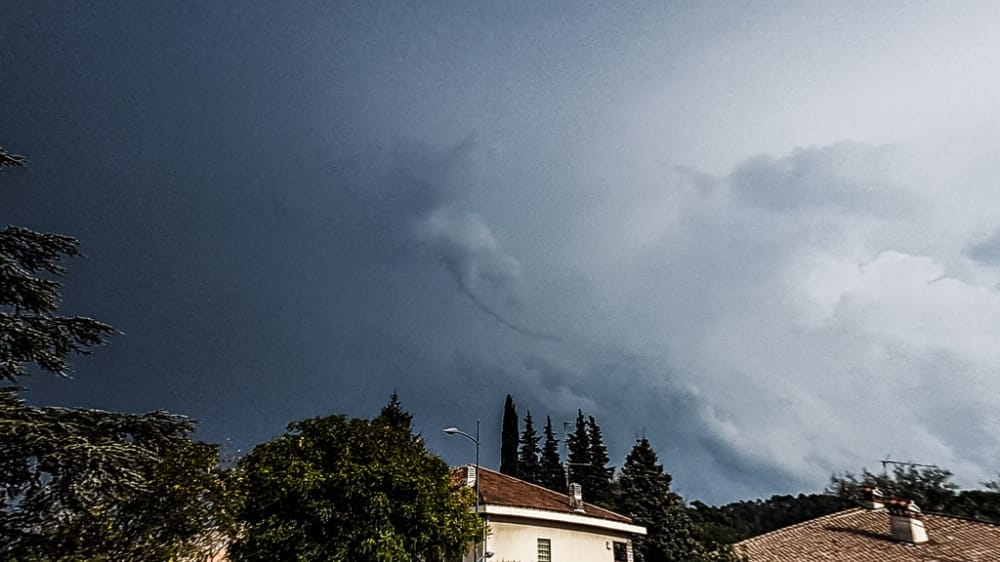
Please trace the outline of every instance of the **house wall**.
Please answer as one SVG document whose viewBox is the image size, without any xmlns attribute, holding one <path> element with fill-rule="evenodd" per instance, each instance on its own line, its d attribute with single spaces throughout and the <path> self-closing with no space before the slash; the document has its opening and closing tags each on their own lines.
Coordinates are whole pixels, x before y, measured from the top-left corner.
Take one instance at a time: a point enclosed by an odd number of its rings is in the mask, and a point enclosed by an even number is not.
<svg viewBox="0 0 1000 562">
<path fill-rule="evenodd" d="M 613 542 L 622 542 L 629 545 L 629 561 L 631 562 L 631 540 L 627 534 L 584 526 L 534 521 L 496 516 L 490 516 L 488 523 L 490 531 L 486 544 L 486 550 L 495 554 L 488 562 L 537 562 L 537 554 L 538 538 L 549 539 L 551 543 L 551 562 L 614 562 Z M 464 562 L 472 562 L 471 555 Z"/>
</svg>

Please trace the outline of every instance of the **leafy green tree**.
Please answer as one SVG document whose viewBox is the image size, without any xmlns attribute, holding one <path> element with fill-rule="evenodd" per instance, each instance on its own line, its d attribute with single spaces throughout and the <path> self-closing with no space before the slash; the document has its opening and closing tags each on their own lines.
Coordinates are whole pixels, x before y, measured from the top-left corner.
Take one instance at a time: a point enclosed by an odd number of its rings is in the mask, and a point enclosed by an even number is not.
<svg viewBox="0 0 1000 562">
<path fill-rule="evenodd" d="M 924 511 L 941 512 L 952 512 L 958 497 L 956 493 L 957 487 L 951 480 L 953 474 L 948 470 L 933 466 L 902 465 L 896 464 L 891 473 L 874 474 L 865 469 L 858 475 L 848 472 L 841 476 L 833 475 L 827 492 L 843 499 L 856 501 L 860 496 L 860 488 L 864 486 L 876 486 L 888 497 L 906 498 L 915 501 Z"/>
<path fill-rule="evenodd" d="M 232 529 L 224 477 L 217 469 L 218 455 L 216 447 L 190 440 L 194 424 L 190 419 L 161 412 L 130 414 L 94 410 L 28 406 L 11 388 L 0 390 L 0 481 L 5 492 L 0 499 L 0 558 L 7 560 L 167 560 L 210 553 L 218 544 L 218 538 Z"/>
<path fill-rule="evenodd" d="M 502 422 L 500 461 L 500 472 L 512 476 L 519 477 L 518 460 L 519 423 L 515 404 L 512 396 L 508 394 L 505 400 Z"/>
<path fill-rule="evenodd" d="M 540 456 L 538 483 L 544 487 L 556 491 L 567 492 L 564 471 L 559 450 L 560 443 L 556 437 L 552 425 L 551 418 L 547 416 L 543 432 L 544 440 Z"/>
<path fill-rule="evenodd" d="M 520 446 L 518 460 L 519 466 L 520 478 L 536 484 L 543 485 L 540 476 L 540 451 L 539 447 L 540 437 L 534 429 L 532 417 L 529 410 L 524 419 L 525 423 L 525 427 L 520 439 Z"/>
<path fill-rule="evenodd" d="M 474 501 L 471 490 L 453 486 L 447 464 L 427 451 L 410 431 L 374 420 L 349 419 L 344 416 L 328 416 L 291 423 L 283 436 L 258 446 L 240 462 L 240 483 L 245 499 L 239 513 L 242 532 L 229 551 L 233 562 L 287 560 L 348 562 L 437 562 L 461 557 L 482 530 L 482 524 L 470 509 Z"/>
</svg>

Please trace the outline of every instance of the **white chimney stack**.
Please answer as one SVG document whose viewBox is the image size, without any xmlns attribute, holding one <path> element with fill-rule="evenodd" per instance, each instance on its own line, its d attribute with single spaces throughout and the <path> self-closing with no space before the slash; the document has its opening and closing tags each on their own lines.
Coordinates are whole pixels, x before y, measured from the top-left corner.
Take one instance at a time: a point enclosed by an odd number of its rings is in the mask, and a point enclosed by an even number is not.
<svg viewBox="0 0 1000 562">
<path fill-rule="evenodd" d="M 883 493 L 876 487 L 861 487 L 862 499 L 862 506 L 870 510 L 879 510 L 884 508 Z"/>
<path fill-rule="evenodd" d="M 575 483 L 571 483 L 569 486 L 569 495 L 570 505 L 578 512 L 584 512 L 584 504 L 582 494 L 582 485 Z"/>
<path fill-rule="evenodd" d="M 920 508 L 913 501 L 902 499 L 888 499 L 885 503 L 888 512 L 889 510 L 892 535 L 895 540 L 915 544 L 921 544 L 929 541 Z"/>
</svg>

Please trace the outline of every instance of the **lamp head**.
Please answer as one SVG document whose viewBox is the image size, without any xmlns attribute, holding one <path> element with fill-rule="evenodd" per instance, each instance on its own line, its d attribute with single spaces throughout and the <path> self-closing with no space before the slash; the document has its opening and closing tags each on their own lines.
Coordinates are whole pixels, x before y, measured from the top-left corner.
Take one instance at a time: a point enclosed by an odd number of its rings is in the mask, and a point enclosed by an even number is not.
<svg viewBox="0 0 1000 562">
<path fill-rule="evenodd" d="M 454 427 L 447 427 L 449 428 L 444 428 L 442 431 L 447 434 L 451 434 L 449 435 L 455 434 L 459 432 L 458 428 Z"/>
</svg>

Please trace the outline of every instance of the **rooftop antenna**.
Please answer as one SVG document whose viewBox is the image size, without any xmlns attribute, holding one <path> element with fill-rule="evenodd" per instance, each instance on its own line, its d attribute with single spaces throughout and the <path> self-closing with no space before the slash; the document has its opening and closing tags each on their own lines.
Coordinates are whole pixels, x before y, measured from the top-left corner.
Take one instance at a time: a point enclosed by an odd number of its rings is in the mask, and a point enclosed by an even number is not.
<svg viewBox="0 0 1000 562">
<path fill-rule="evenodd" d="M 925 464 L 910 462 L 898 461 L 890 459 L 888 455 L 885 460 L 880 461 L 882 465 L 883 469 L 883 473 L 887 473 L 887 465 L 902 466 L 916 467 L 925 468 L 940 468 L 936 465 L 932 464 Z"/>
</svg>

